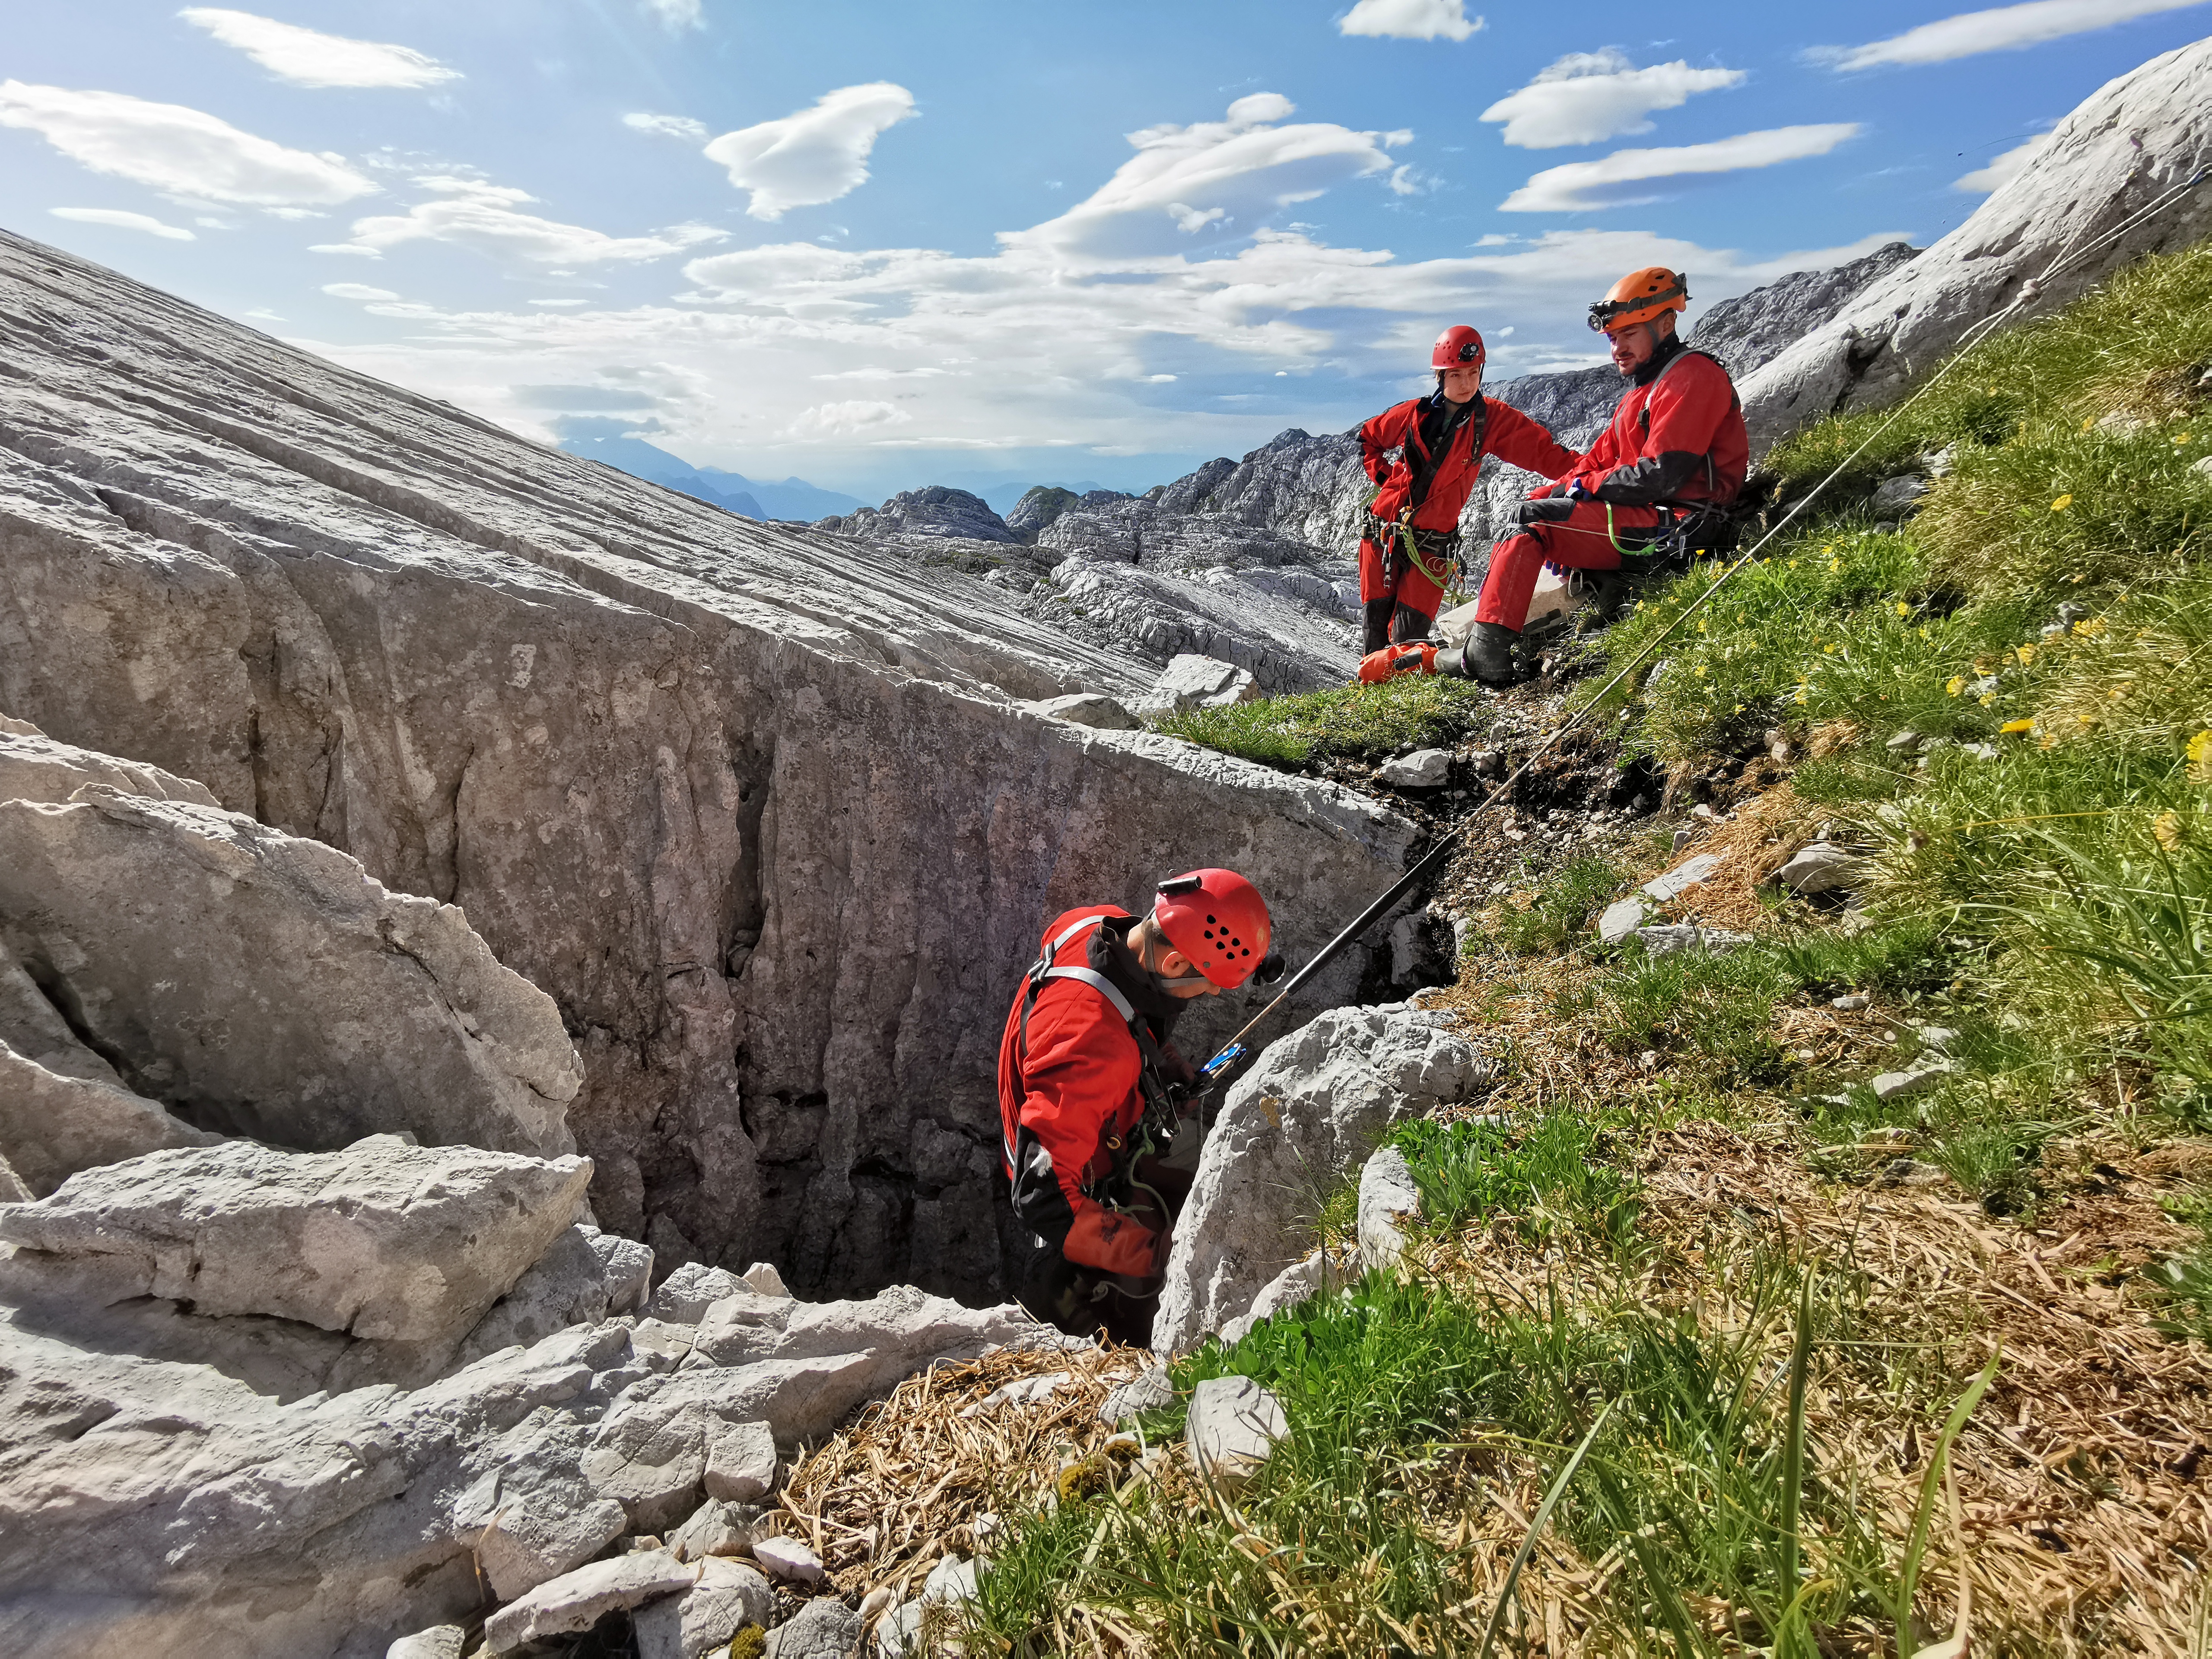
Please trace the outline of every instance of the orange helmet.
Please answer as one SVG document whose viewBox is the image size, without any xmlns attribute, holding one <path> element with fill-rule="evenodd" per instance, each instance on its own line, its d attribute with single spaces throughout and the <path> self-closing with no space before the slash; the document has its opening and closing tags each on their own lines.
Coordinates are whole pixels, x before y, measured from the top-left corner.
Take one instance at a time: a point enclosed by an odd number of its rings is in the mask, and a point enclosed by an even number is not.
<svg viewBox="0 0 2212 1659">
<path fill-rule="evenodd" d="M 1657 266 L 1639 270 L 1620 279 L 1612 287 L 1604 301 L 1589 307 L 1589 325 L 1593 331 L 1609 333 L 1617 328 L 1652 321 L 1665 312 L 1684 313 L 1689 298 L 1686 275 Z"/>
</svg>

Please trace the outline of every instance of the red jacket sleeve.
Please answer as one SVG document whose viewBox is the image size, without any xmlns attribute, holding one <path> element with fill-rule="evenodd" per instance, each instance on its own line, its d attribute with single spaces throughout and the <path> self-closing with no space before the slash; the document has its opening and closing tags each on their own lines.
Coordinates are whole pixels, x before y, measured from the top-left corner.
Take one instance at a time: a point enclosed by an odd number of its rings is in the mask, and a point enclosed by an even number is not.
<svg viewBox="0 0 2212 1659">
<path fill-rule="evenodd" d="M 1620 505 L 1654 505 L 1678 498 L 1689 483 L 1704 473 L 1722 423 L 1734 408 L 1735 392 L 1727 373 L 1708 357 L 1694 355 L 1674 364 L 1653 386 L 1646 405 L 1650 420 L 1633 455 L 1621 455 L 1593 487 L 1598 499 Z"/>
<path fill-rule="evenodd" d="M 1362 465 L 1370 481 L 1379 485 L 1382 483 L 1388 468 L 1382 459 L 1386 452 L 1404 443 L 1407 411 L 1414 406 L 1407 402 L 1392 407 L 1364 423 L 1359 430 Z"/>
<path fill-rule="evenodd" d="M 1485 451 L 1511 465 L 1555 481 L 1574 471 L 1583 459 L 1558 443 L 1545 427 L 1517 410 L 1492 399 L 1488 402 L 1489 417 L 1485 434 Z"/>
<path fill-rule="evenodd" d="M 1098 1207 L 1080 1190 L 1105 1135 L 1133 1116 L 1142 1060 L 1126 1024 L 1095 989 L 1074 980 L 1048 981 L 1030 1011 L 1026 1062 L 1022 1070 L 1026 1086 L 1018 1118 L 1025 1154 L 1012 1172 L 1016 1213 L 1056 1249 L 1061 1247 L 1067 1230 L 1082 1212 Z M 1048 1167 L 1034 1167 L 1039 1150 Z"/>
</svg>

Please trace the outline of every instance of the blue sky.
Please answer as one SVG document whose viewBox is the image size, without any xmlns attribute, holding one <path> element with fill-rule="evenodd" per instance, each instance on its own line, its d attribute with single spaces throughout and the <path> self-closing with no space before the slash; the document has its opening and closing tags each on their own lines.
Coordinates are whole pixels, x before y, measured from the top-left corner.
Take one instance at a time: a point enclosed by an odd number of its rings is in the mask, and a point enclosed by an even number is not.
<svg viewBox="0 0 2212 1659">
<path fill-rule="evenodd" d="M 1083 478 L 1138 489 L 1295 426 L 1338 429 L 1424 384 L 1427 342 L 1449 322 L 1474 321 L 1491 340 L 1492 378 L 1595 360 L 1582 312 L 1615 274 L 1655 261 L 1686 267 L 1700 303 L 1905 235 L 1924 245 L 1960 222 L 2034 137 L 2106 80 L 2212 28 L 2206 0 L 2041 0 L 1972 12 L 1876 0 L 1850 9 L 1585 0 L 1574 7 L 1420 0 L 1096 5 L 692 0 L 292 0 L 218 8 L 87 0 L 18 10 L 0 55 L 0 221 L 336 359 L 548 439 L 585 421 L 640 434 L 692 461 L 773 478 L 794 473 L 871 499 L 949 475 Z"/>
</svg>

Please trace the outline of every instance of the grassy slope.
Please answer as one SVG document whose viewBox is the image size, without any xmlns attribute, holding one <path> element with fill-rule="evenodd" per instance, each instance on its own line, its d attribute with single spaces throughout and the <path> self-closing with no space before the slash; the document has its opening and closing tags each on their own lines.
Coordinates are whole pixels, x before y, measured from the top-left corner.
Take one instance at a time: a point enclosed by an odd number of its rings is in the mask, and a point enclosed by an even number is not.
<svg viewBox="0 0 2212 1659">
<path fill-rule="evenodd" d="M 1950 1633 L 1966 1561 L 1976 1654 L 2202 1653 L 2209 1522 L 2196 1463 L 2212 1431 L 2212 1267 L 2199 1133 L 2212 1116 L 2212 572 L 2205 560 L 2212 446 L 2212 245 L 2133 270 L 2059 318 L 1984 343 L 1883 434 L 1831 498 L 1670 643 L 1607 722 L 1638 753 L 1681 774 L 1730 765 L 1782 728 L 1794 776 L 1709 836 L 1737 868 L 1676 908 L 1755 933 L 1735 954 L 1661 957 L 1595 947 L 1589 919 L 1671 852 L 1577 857 L 1486 916 L 1453 1005 L 1514 1041 L 1514 1071 L 1484 1110 L 1515 1112 L 1512 1127 L 1404 1130 L 1430 1218 L 1414 1262 L 1177 1362 L 1178 1385 L 1229 1370 L 1267 1382 L 1289 1409 L 1291 1440 L 1243 1494 L 1210 1492 L 1172 1463 L 1016 1522 L 975 1616 L 970 1651 L 1475 1653 L 1502 1595 L 1509 1613 L 1494 1652 L 1908 1654 Z M 1183 735 L 1281 764 L 1446 739 L 1483 717 L 1431 683 L 1281 700 L 1199 717 Z M 1748 882 L 1824 825 L 1871 860 L 1862 908 L 1850 915 L 1760 898 Z M 1804 491 L 1887 418 L 1856 416 L 1818 426 L 1769 459 L 1784 498 Z M 1875 482 L 1942 451 L 1948 469 L 1902 531 L 1878 531 L 1863 503 Z M 1911 1097 L 1880 1103 L 1863 1081 L 1918 1048 L 1917 1027 L 1943 1026 L 1954 1069 Z M 1710 578 L 1657 590 L 1598 644 L 1625 661 Z M 1585 1436 L 1590 1449 L 1510 1595 L 1509 1563 L 1545 1490 Z M 1873 999 L 1865 1014 L 1829 1007 L 1846 990 Z M 1009 1473 L 1010 1510 L 1036 1491 Z"/>
</svg>

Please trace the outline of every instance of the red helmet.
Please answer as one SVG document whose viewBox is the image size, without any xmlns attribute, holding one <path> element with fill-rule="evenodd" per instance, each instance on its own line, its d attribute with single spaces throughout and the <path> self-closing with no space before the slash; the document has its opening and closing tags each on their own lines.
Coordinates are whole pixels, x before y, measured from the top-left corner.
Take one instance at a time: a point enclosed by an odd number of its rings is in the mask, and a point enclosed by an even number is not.
<svg viewBox="0 0 2212 1659">
<path fill-rule="evenodd" d="M 1189 959 L 1206 979 L 1224 989 L 1235 989 L 1248 981 L 1267 957 L 1272 925 L 1267 905 L 1254 884 L 1235 872 L 1218 868 L 1204 868 L 1160 882 L 1152 915 L 1173 948 Z"/>
<path fill-rule="evenodd" d="M 1481 337 L 1473 326 L 1461 325 L 1448 328 L 1438 337 L 1432 350 L 1432 368 L 1439 371 L 1455 368 L 1471 367 L 1480 369 L 1486 361 L 1486 352 Z"/>
</svg>

